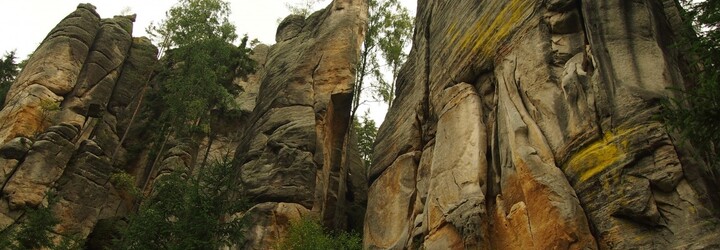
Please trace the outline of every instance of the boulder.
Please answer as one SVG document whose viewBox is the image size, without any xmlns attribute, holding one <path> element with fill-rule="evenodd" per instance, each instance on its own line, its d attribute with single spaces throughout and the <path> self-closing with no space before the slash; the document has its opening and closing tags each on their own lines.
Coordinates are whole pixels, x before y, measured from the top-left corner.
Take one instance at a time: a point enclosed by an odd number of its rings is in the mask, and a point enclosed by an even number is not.
<svg viewBox="0 0 720 250">
<path fill-rule="evenodd" d="M 14 159 L 16 160 L 23 159 L 27 153 L 31 148 L 32 144 L 32 140 L 24 137 L 17 137 L 0 146 L 0 157 L 7 159 Z"/>
</svg>

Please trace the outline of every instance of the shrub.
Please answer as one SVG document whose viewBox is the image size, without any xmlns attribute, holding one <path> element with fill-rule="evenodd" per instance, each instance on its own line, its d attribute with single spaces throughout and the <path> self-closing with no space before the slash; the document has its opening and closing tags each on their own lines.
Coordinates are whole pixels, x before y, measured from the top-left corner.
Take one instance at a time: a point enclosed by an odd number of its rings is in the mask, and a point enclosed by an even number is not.
<svg viewBox="0 0 720 250">
<path fill-rule="evenodd" d="M 324 250 L 328 249 L 349 250 L 362 249 L 362 244 L 360 236 L 356 233 L 349 233 L 345 232 L 335 233 L 327 233 L 315 218 L 308 216 L 292 222 L 286 237 L 279 242 L 277 249 L 300 250 Z"/>
</svg>

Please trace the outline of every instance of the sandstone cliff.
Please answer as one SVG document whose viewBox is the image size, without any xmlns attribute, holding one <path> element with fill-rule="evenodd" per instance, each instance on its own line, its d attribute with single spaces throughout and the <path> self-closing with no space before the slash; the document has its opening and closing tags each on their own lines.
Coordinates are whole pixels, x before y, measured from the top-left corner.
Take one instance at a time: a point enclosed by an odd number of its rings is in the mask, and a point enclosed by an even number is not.
<svg viewBox="0 0 720 250">
<path fill-rule="evenodd" d="M 290 16 L 281 23 L 277 33 L 277 42 L 274 46 L 257 45 L 250 56 L 258 65 L 256 72 L 248 76 L 238 76 L 233 83 L 242 90 L 236 97 L 240 119 L 229 120 L 218 117 L 211 125 L 215 135 L 211 138 L 174 138 L 152 130 L 148 121 L 157 111 L 147 105 L 147 96 L 158 90 L 153 78 L 155 71 L 162 66 L 157 57 L 158 50 L 145 38 L 132 38 L 133 16 L 120 16 L 102 20 L 92 5 L 82 4 L 57 25 L 34 53 L 10 90 L 4 107 L 0 112 L 0 231 L 19 228 L 28 223 L 25 214 L 32 208 L 49 206 L 55 216 L 62 221 L 51 232 L 61 238 L 86 239 L 98 224 L 112 224 L 137 208 L 137 201 L 110 179 L 119 174 L 128 174 L 137 180 L 132 185 L 149 194 L 155 180 L 170 172 L 183 169 L 192 171 L 203 159 L 234 155 L 243 190 L 256 205 L 246 213 L 251 222 L 243 249 L 264 249 L 273 246 L 289 225 L 289 221 L 312 213 L 320 217 L 326 226 L 341 229 L 362 227 L 361 221 L 366 190 L 363 166 L 348 134 L 349 112 L 356 64 L 367 21 L 366 1 L 337 0 L 309 17 Z M 154 142 L 148 138 L 164 137 L 164 141 Z M 58 201 L 50 201 L 50 193 Z"/>
<path fill-rule="evenodd" d="M 500 249 L 692 249 L 720 247 L 717 185 L 707 166 L 693 159 L 691 148 L 678 142 L 653 115 L 658 112 L 658 98 L 671 93 L 665 88 L 685 86 L 686 62 L 673 45 L 680 30 L 681 23 L 677 1 L 575 1 L 569 0 L 523 1 L 419 0 L 413 50 L 401 72 L 395 101 L 378 133 L 373 166 L 369 172 L 371 182 L 364 234 L 364 246 L 371 249 L 461 249 L 465 248 Z"/>
<path fill-rule="evenodd" d="M 26 219 L 24 215 L 28 208 L 48 205 L 48 194 L 52 193 L 58 199 L 49 206 L 60 222 L 53 232 L 60 236 L 86 237 L 98 220 L 126 214 L 132 203 L 124 198 L 109 181 L 112 174 L 124 172 L 135 173 L 141 164 L 127 153 L 127 144 L 121 142 L 142 90 L 146 86 L 156 61 L 157 49 L 146 38 L 132 38 L 131 33 L 134 16 L 119 16 L 101 20 L 93 5 L 82 4 L 52 30 L 33 54 L 9 91 L 4 108 L 0 112 L 0 181 L 2 196 L 0 203 L 0 230 L 21 226 Z"/>
<path fill-rule="evenodd" d="M 378 134 L 373 165 L 366 175 L 348 130 L 355 68 L 368 17 L 366 0 L 335 0 L 326 8 L 307 17 L 289 16 L 279 24 L 275 45 L 255 47 L 252 57 L 260 66 L 253 75 L 235 78 L 235 84 L 243 90 L 236 98 L 242 118 L 217 121 L 218 136 L 193 140 L 168 139 L 167 147 L 154 159 L 148 150 L 147 111 L 141 100 L 153 90 L 152 77 L 158 51 L 147 39 L 131 37 L 133 15 L 101 19 L 92 6 L 82 4 L 49 33 L 12 86 L 0 115 L 0 231 L 23 226 L 27 209 L 47 205 L 61 221 L 52 232 L 62 237 L 86 238 L 100 221 L 111 221 L 132 211 L 137 203 L 109 179 L 119 172 L 136 177 L 136 186 L 148 191 L 157 177 L 180 168 L 193 169 L 204 156 L 232 155 L 245 193 L 256 205 L 244 214 L 251 220 L 242 249 L 268 249 L 285 233 L 290 220 L 314 213 L 330 229 L 364 228 L 364 246 L 371 249 L 533 249 L 720 248 L 719 186 L 707 166 L 693 157 L 694 150 L 667 132 L 655 117 L 659 98 L 670 93 L 665 88 L 689 85 L 684 76 L 691 73 L 684 56 L 673 44 L 681 29 L 680 9 L 675 1 L 595 1 L 565 0 L 525 1 L 419 0 L 413 48 L 399 78 L 396 100 Z M 58 200 L 47 204 L 49 192 Z"/>
<path fill-rule="evenodd" d="M 348 134 L 354 75 L 367 20 L 367 5 L 365 1 L 345 0 L 335 0 L 326 8 L 313 14 L 307 18 L 291 15 L 281 22 L 277 31 L 276 44 L 268 48 L 267 57 L 256 74 L 260 85 L 248 93 L 257 91 L 254 109 L 246 124 L 236 155 L 236 166 L 239 172 L 242 184 L 248 196 L 258 203 L 248 212 L 253 221 L 259 221 L 250 229 L 245 249 L 267 249 L 282 235 L 290 220 L 312 212 L 318 215 L 327 227 L 338 229 L 361 225 L 348 225 L 348 214 L 363 214 L 350 208 L 356 195 L 346 195 L 365 189 L 364 183 L 355 187 L 349 178 L 362 177 L 363 167 L 358 154 L 353 154 Z"/>
</svg>

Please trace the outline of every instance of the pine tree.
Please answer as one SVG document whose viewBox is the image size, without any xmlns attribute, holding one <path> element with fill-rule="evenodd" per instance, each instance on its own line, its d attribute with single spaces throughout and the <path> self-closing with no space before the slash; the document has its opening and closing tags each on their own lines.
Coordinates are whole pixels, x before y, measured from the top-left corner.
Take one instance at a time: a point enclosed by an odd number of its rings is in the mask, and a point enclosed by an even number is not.
<svg viewBox="0 0 720 250">
<path fill-rule="evenodd" d="M 4 108 L 4 104 L 7 93 L 19 72 L 19 68 L 17 63 L 15 63 L 16 58 L 14 50 L 10 52 L 6 52 L 3 59 L 0 62 L 0 109 Z"/>
</svg>

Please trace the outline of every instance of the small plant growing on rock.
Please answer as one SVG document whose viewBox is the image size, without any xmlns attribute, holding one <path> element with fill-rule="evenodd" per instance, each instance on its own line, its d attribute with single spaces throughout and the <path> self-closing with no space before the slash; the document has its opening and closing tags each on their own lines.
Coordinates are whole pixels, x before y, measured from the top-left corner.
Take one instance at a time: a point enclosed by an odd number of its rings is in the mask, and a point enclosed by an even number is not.
<svg viewBox="0 0 720 250">
<path fill-rule="evenodd" d="M 125 172 L 120 172 L 110 175 L 110 182 L 115 188 L 117 190 L 123 194 L 131 196 L 127 198 L 137 198 L 141 197 L 141 193 L 139 189 L 135 185 L 135 178 L 129 174 Z"/>
</svg>

